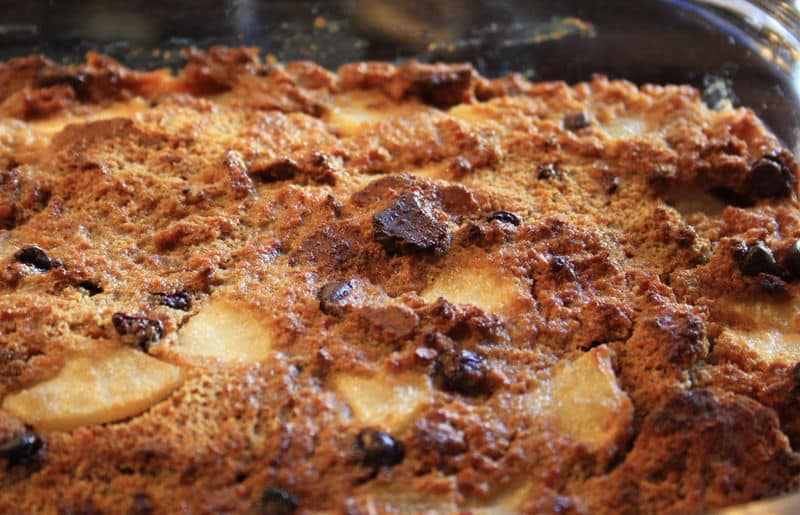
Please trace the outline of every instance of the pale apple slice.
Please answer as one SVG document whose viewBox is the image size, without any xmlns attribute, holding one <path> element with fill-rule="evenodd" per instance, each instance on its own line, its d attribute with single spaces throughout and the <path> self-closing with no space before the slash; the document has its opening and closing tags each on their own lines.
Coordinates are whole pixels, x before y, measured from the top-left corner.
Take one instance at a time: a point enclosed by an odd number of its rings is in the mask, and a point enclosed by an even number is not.
<svg viewBox="0 0 800 515">
<path fill-rule="evenodd" d="M 501 270 L 485 256 L 478 256 L 471 259 L 460 260 L 448 266 L 434 278 L 430 285 L 421 292 L 420 296 L 428 302 L 435 301 L 440 297 L 452 303 L 459 304 L 470 304 L 480 308 L 487 313 L 507 314 L 511 312 L 515 303 L 524 297 L 524 292 L 520 280 L 508 273 Z"/>
<path fill-rule="evenodd" d="M 630 138 L 638 136 L 648 132 L 649 128 L 646 121 L 638 118 L 622 116 L 616 118 L 602 127 L 611 138 L 618 139 Z"/>
<path fill-rule="evenodd" d="M 37 429 L 47 431 L 69 431 L 81 426 L 117 421 L 140 414 L 167 397 L 182 381 L 182 372 L 180 368 L 159 360 L 132 348 L 123 348 L 95 350 L 91 355 L 80 356 L 69 359 L 55 377 L 26 389 L 7 395 L 1 407 Z"/>
<path fill-rule="evenodd" d="M 800 361 L 800 334 L 791 332 L 784 332 L 774 329 L 756 330 L 758 331 L 743 332 L 726 330 L 717 338 L 718 344 L 730 344 L 749 350 L 765 363 L 770 364 L 782 363 L 791 364 Z"/>
<path fill-rule="evenodd" d="M 326 116 L 326 121 L 333 126 L 342 134 L 346 136 L 354 135 L 385 119 L 395 116 L 417 113 L 421 111 L 433 109 L 426 106 L 415 100 L 397 102 L 385 96 L 382 92 L 375 90 L 357 90 L 343 93 L 338 95 L 333 99 L 332 106 Z"/>
<path fill-rule="evenodd" d="M 262 360 L 271 353 L 273 341 L 273 331 L 254 310 L 239 306 L 226 299 L 213 299 L 205 306 L 182 327 L 178 333 L 178 341 L 177 352 L 185 356 L 213 358 L 228 362 L 256 362 Z"/>
<path fill-rule="evenodd" d="M 759 360 L 767 364 L 785 363 L 790 364 L 800 361 L 800 299 L 792 299 L 785 302 L 762 302 L 756 301 L 745 304 L 734 304 L 729 307 L 733 310 L 750 319 L 756 324 L 757 328 L 748 330 L 726 329 L 717 337 L 717 341 L 720 346 L 726 345 L 746 349 L 756 355 Z"/>
<path fill-rule="evenodd" d="M 403 374 L 380 373 L 370 377 L 341 374 L 333 379 L 334 390 L 350 405 L 354 415 L 363 425 L 381 428 L 392 433 L 400 432 L 412 421 L 422 408 L 432 400 L 433 392 L 430 379 L 426 374 L 408 372 Z"/>
<path fill-rule="evenodd" d="M 585 353 L 572 363 L 564 365 L 556 371 L 550 386 L 550 405 L 545 409 L 545 413 L 552 417 L 558 429 L 572 438 L 586 445 L 590 451 L 607 448 L 625 431 L 629 428 L 633 417 L 633 406 L 627 395 L 619 387 L 612 367 L 609 349 L 604 344 Z"/>
</svg>

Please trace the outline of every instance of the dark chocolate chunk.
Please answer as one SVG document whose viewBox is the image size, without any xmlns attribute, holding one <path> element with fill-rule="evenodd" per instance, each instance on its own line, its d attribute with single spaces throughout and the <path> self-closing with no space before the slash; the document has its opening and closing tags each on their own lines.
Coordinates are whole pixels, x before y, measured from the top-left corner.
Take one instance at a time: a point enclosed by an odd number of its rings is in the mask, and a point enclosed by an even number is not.
<svg viewBox="0 0 800 515">
<path fill-rule="evenodd" d="M 341 314 L 342 301 L 352 292 L 352 285 L 348 282 L 329 282 L 320 289 L 317 296 L 318 297 L 320 310 L 327 315 L 336 316 Z"/>
<path fill-rule="evenodd" d="M 170 308 L 184 311 L 188 311 L 191 307 L 191 298 L 188 293 L 181 291 L 173 293 L 168 293 L 160 292 L 154 294 L 158 300 L 159 304 Z"/>
<path fill-rule="evenodd" d="M 402 443 L 394 439 L 391 435 L 371 428 L 367 428 L 360 431 L 357 436 L 356 441 L 358 449 L 362 454 L 361 459 L 362 464 L 376 469 L 382 467 L 392 467 L 402 462 L 405 456 L 405 449 Z"/>
<path fill-rule="evenodd" d="M 391 204 L 387 208 L 373 216 L 374 239 L 383 245 L 386 250 L 391 253 L 398 253 L 418 251 L 433 251 L 442 252 L 449 246 L 451 239 L 446 223 L 438 220 L 434 217 L 430 204 L 417 192 L 412 192 L 401 197 Z"/>
<path fill-rule="evenodd" d="M 442 354 L 437 361 L 437 372 L 441 379 L 444 389 L 469 396 L 488 393 L 490 389 L 488 378 L 489 368 L 485 359 L 481 356 L 468 350 L 463 349 L 454 353 Z"/>
<path fill-rule="evenodd" d="M 753 195 L 760 198 L 777 197 L 789 195 L 793 190 L 796 180 L 791 170 L 782 162 L 778 158 L 770 156 L 766 156 L 754 162 L 751 166 L 748 187 L 749 192 Z"/>
<path fill-rule="evenodd" d="M 134 345 L 138 345 L 143 351 L 147 352 L 153 344 L 157 342 L 163 337 L 164 329 L 162 322 L 159 320 L 129 315 L 118 312 L 112 315 L 112 321 L 118 333 L 123 336 L 130 343 Z"/>
<path fill-rule="evenodd" d="M 35 245 L 30 245 L 22 248 L 15 253 L 14 257 L 18 262 L 29 265 L 41 271 L 46 271 L 52 268 L 53 264 L 50 258 L 44 250 Z"/>
<path fill-rule="evenodd" d="M 104 290 L 97 283 L 90 281 L 84 281 L 77 284 L 76 286 L 86 291 L 89 296 L 93 296 L 102 293 Z"/>
<path fill-rule="evenodd" d="M 760 241 L 754 244 L 749 246 L 745 252 L 741 255 L 737 256 L 739 267 L 743 274 L 750 276 L 756 276 L 761 273 L 781 276 L 783 271 L 776 261 L 770 248 Z"/>
<path fill-rule="evenodd" d="M 788 249 L 782 262 L 783 265 L 794 278 L 800 279 L 800 240 L 796 240 Z"/>
<path fill-rule="evenodd" d="M 44 451 L 45 447 L 45 443 L 38 435 L 31 431 L 29 431 L 17 437 L 0 444 L 0 458 L 7 460 L 9 468 L 22 463 L 34 457 Z"/>
<path fill-rule="evenodd" d="M 588 118 L 585 112 L 578 112 L 580 113 L 571 114 L 564 117 L 562 121 L 563 127 L 567 130 L 574 132 L 589 127 L 590 123 Z"/>
<path fill-rule="evenodd" d="M 521 222 L 520 218 L 515 214 L 511 212 L 507 211 L 495 211 L 490 214 L 488 218 L 489 222 L 496 220 L 501 223 L 505 223 L 510 224 L 516 226 L 520 226 Z"/>
<path fill-rule="evenodd" d="M 153 504 L 147 493 L 137 493 L 132 496 L 131 506 L 126 515 L 152 515 L 155 511 Z"/>
<path fill-rule="evenodd" d="M 298 509 L 299 503 L 296 497 L 282 489 L 273 487 L 266 490 L 262 496 L 261 501 L 261 513 L 265 515 L 291 515 Z"/>
</svg>

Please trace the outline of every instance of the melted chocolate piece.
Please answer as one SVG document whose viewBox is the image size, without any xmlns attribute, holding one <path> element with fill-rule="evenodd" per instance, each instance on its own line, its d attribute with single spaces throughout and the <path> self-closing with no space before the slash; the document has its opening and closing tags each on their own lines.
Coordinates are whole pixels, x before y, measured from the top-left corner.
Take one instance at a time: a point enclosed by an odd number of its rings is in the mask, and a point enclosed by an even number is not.
<svg viewBox="0 0 800 515">
<path fill-rule="evenodd" d="M 18 262 L 29 265 L 41 271 L 46 271 L 52 269 L 53 263 L 45 251 L 36 245 L 30 245 L 22 248 L 14 254 L 14 257 Z"/>
<path fill-rule="evenodd" d="M 164 336 L 164 327 L 160 320 L 128 315 L 123 313 L 117 312 L 112 315 L 112 321 L 118 333 L 123 336 L 128 343 L 139 346 L 143 351 L 147 352 L 153 344 L 159 341 Z"/>
<path fill-rule="evenodd" d="M 382 211 L 373 216 L 374 237 L 375 241 L 380 242 L 389 253 L 405 253 L 417 251 L 427 251 L 444 252 L 450 244 L 451 238 L 446 223 L 436 219 L 428 202 L 424 200 L 418 192 L 412 192 L 401 197 Z"/>
</svg>

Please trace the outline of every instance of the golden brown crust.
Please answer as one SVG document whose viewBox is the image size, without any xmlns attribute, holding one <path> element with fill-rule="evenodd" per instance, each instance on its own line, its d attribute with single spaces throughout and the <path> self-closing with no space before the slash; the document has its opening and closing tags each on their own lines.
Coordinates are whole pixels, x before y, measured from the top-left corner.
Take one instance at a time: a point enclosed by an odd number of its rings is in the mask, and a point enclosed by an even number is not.
<svg viewBox="0 0 800 515">
<path fill-rule="evenodd" d="M 709 110 L 689 86 L 642 86 L 598 77 L 577 85 L 527 82 L 517 75 L 489 81 L 467 65 L 354 63 L 332 73 L 310 62 L 264 65 L 252 49 L 219 48 L 191 54 L 181 74 L 133 72 L 102 56 L 90 55 L 86 64 L 65 68 L 36 55 L 0 65 L 0 225 L 0 395 L 5 396 L 55 377 L 68 361 L 93 349 L 134 346 L 185 370 L 184 384 L 135 418 L 63 431 L 42 431 L 43 448 L 29 446 L 25 464 L 0 470 L 0 511 L 169 513 L 178 511 L 252 513 L 299 504 L 299 511 L 391 512 L 402 509 L 453 512 L 497 506 L 527 512 L 702 511 L 792 490 L 797 482 L 800 433 L 796 364 L 800 354 L 763 355 L 732 337 L 767 328 L 794 334 L 792 326 L 746 312 L 750 303 L 791 310 L 799 285 L 786 264 L 800 232 L 794 159 L 748 109 Z M 186 358 L 178 332 L 221 298 L 269 326 L 272 353 L 251 364 Z M 569 364 L 596 357 L 619 394 L 603 440 L 583 440 L 553 413 L 547 394 Z M 341 378 L 408 377 L 428 380 L 425 401 L 371 450 L 358 442 L 362 430 L 372 428 L 337 381 Z M 362 94 L 388 109 L 358 126 L 336 120 Z M 0 408 L 0 445 L 28 434 L 21 419 Z M 779 268 L 770 268 L 746 253 L 760 241 L 771 250 Z M 436 287 L 472 290 L 475 302 L 439 298 Z M 119 330 L 115 313 L 146 325 L 151 331 Z M 45 267 L 34 250 L 18 254 L 34 244 L 48 255 Z"/>
</svg>

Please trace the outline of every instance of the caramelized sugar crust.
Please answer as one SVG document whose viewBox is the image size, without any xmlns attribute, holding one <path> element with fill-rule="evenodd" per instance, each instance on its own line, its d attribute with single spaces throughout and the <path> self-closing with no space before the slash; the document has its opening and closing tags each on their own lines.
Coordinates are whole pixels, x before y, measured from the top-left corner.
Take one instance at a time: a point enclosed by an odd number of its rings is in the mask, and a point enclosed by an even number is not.
<svg viewBox="0 0 800 515">
<path fill-rule="evenodd" d="M 585 84 L 531 83 L 516 75 L 489 81 L 467 65 L 355 63 L 330 72 L 308 61 L 268 66 L 250 49 L 217 48 L 192 54 L 181 73 L 134 71 L 98 54 L 77 66 L 62 66 L 37 55 L 0 64 L 0 466 L 0 512 L 173 513 L 409 512 L 540 513 L 699 512 L 793 490 L 800 472 L 799 325 L 800 227 L 794 158 L 746 107 L 711 111 L 690 86 L 637 86 L 597 76 Z"/>
</svg>

